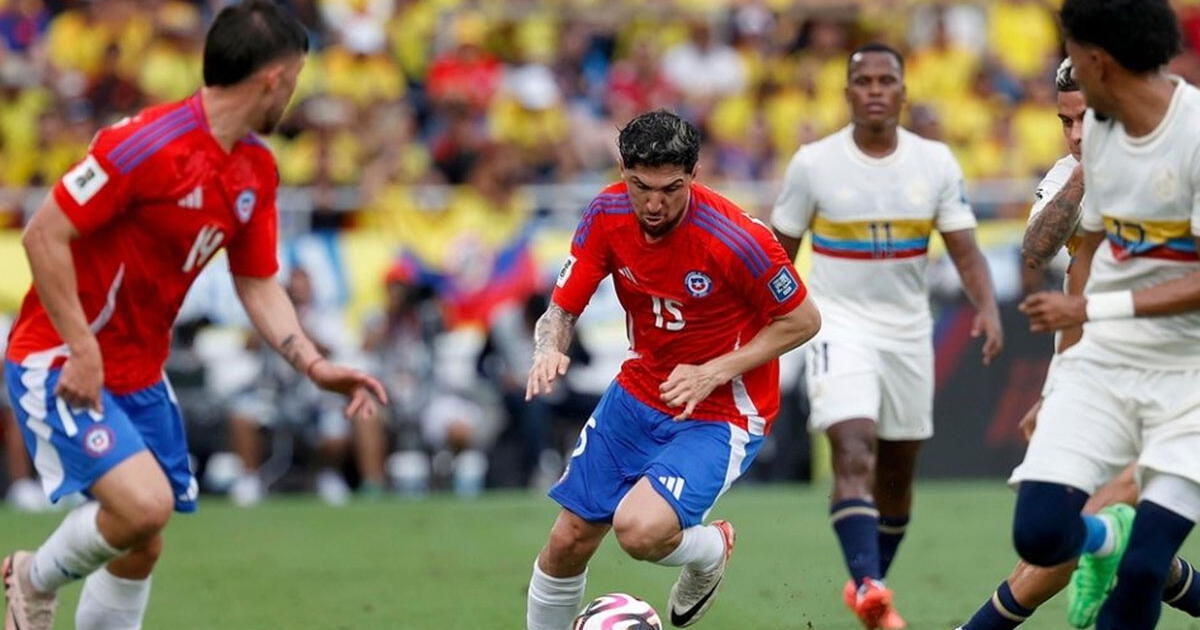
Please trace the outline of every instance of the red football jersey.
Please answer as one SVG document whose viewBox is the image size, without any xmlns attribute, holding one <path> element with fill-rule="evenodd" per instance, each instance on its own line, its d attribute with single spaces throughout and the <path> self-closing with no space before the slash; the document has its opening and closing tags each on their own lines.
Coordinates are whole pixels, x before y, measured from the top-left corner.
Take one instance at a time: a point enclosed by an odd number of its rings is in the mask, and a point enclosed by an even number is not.
<svg viewBox="0 0 1200 630">
<path fill-rule="evenodd" d="M 79 297 L 101 347 L 107 389 L 117 394 L 133 392 L 158 382 L 169 350 L 171 328 L 186 293 L 199 272 L 222 246 L 227 250 L 232 274 L 268 278 L 278 271 L 276 193 L 278 174 L 271 151 L 255 136 L 246 136 L 228 154 L 210 133 L 199 93 L 184 101 L 153 107 L 97 133 L 85 158 L 55 185 L 52 197 L 81 235 L 71 243 Z M 34 288 L 30 288 L 10 335 L 7 358 L 22 365 L 46 367 L 64 362 L 67 352 Z"/>
<path fill-rule="evenodd" d="M 659 388 L 678 364 L 699 365 L 747 343 L 774 318 L 790 312 L 804 302 L 807 292 L 790 260 L 769 229 L 712 190 L 696 183 L 691 184 L 689 205 L 681 224 L 656 243 L 647 242 L 638 224 L 624 182 L 608 186 L 588 207 L 575 233 L 569 258 L 562 268 L 552 300 L 571 314 L 581 313 L 601 280 L 612 273 L 618 297 L 627 314 L 631 351 L 616 380 L 642 403 L 674 415 L 682 409 L 668 407 L 661 399 Z M 777 360 L 772 360 L 720 387 L 695 408 L 694 418 L 731 422 L 754 434 L 765 434 L 778 411 L 780 394 Z"/>
</svg>

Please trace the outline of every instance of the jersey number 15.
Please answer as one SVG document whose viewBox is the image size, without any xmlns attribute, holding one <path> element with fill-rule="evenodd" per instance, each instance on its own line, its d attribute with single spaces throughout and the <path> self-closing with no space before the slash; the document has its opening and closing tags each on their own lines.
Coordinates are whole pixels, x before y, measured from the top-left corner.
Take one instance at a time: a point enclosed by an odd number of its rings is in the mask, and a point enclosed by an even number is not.
<svg viewBox="0 0 1200 630">
<path fill-rule="evenodd" d="M 652 306 L 655 317 L 655 327 L 672 332 L 681 331 L 685 326 L 685 321 L 681 310 L 682 304 L 676 301 L 662 298 L 656 296 L 652 296 Z"/>
</svg>

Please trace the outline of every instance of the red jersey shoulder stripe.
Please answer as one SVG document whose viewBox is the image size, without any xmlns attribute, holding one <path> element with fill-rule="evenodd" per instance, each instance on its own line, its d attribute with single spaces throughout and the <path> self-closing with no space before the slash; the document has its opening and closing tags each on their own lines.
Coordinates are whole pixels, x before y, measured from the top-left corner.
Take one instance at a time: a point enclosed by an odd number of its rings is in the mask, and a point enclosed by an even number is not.
<svg viewBox="0 0 1200 630">
<path fill-rule="evenodd" d="M 619 193 L 605 192 L 594 198 L 585 211 L 572 241 L 580 247 L 585 244 L 595 220 L 599 215 L 621 215 L 634 213 L 632 205 L 626 193 Z"/>
<path fill-rule="evenodd" d="M 124 141 L 108 155 L 108 159 L 122 174 L 127 174 L 169 142 L 200 126 L 194 110 L 186 102 L 178 105 L 175 109 L 152 122 L 136 132 Z"/>
<path fill-rule="evenodd" d="M 756 278 L 768 271 L 770 267 L 769 258 L 763 249 L 743 227 L 737 225 L 735 221 L 700 201 L 694 215 L 695 224 L 719 240 L 738 256 Z"/>
<path fill-rule="evenodd" d="M 179 103 L 162 115 L 139 128 L 122 141 L 105 156 L 109 161 L 115 164 L 117 161 L 127 159 L 146 145 L 158 133 L 164 129 L 185 120 L 195 114 L 188 108 L 186 103 Z"/>
</svg>

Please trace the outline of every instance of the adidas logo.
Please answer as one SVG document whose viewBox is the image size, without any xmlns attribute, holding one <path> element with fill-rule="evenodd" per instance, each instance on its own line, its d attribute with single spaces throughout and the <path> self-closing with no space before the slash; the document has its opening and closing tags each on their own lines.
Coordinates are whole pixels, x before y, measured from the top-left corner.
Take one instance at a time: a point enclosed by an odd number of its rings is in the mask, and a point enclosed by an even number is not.
<svg viewBox="0 0 1200 630">
<path fill-rule="evenodd" d="M 684 488 L 685 482 L 684 478 L 676 477 L 659 476 L 658 479 L 663 486 L 678 500 L 680 499 Z"/>
<path fill-rule="evenodd" d="M 182 198 L 178 200 L 177 205 L 180 207 L 188 209 L 201 209 L 203 206 L 203 194 L 202 187 L 197 185 L 192 191 Z"/>
</svg>

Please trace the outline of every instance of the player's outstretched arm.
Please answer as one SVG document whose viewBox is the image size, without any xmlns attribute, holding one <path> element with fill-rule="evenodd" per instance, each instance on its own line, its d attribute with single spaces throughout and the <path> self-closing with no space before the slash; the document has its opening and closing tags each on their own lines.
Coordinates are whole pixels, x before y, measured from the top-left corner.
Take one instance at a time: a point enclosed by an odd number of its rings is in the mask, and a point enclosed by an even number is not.
<svg viewBox="0 0 1200 630">
<path fill-rule="evenodd" d="M 556 304 L 552 302 L 545 312 L 537 321 L 534 335 L 535 347 L 532 367 L 529 372 L 525 400 L 531 400 L 538 395 L 551 392 L 555 381 L 561 376 L 565 375 L 571 361 L 566 353 L 570 345 L 577 317 Z"/>
<path fill-rule="evenodd" d="M 78 295 L 78 288 L 71 247 L 71 241 L 80 235 L 51 194 L 46 199 L 27 225 L 22 237 L 22 243 L 31 267 L 33 280 L 38 296 L 63 342 L 68 346 L 70 353 L 54 393 L 72 407 L 89 408 L 101 411 L 101 390 L 104 380 L 102 359 L 99 344 L 89 325 Z"/>
<path fill-rule="evenodd" d="M 271 277 L 260 278 L 234 275 L 234 283 L 239 297 L 254 326 L 273 348 L 295 368 L 323 389 L 345 395 L 350 399 L 344 413 L 350 418 L 373 416 L 377 411 L 372 396 L 383 404 L 387 404 L 387 395 L 381 384 L 368 374 L 347 367 L 334 364 L 324 358 L 302 328 L 293 305 L 283 288 Z"/>
<path fill-rule="evenodd" d="M 947 251 L 955 265 L 962 282 L 965 293 L 978 312 L 971 330 L 972 337 L 984 336 L 983 357 L 983 365 L 987 365 L 1003 350 L 1003 334 L 993 286 L 986 260 L 976 242 L 974 228 L 941 233 L 947 249 Z"/>
<path fill-rule="evenodd" d="M 1082 165 L 1077 165 L 1064 185 L 1043 209 L 1031 219 L 1024 235 L 1021 252 L 1022 262 L 1027 269 L 1040 270 L 1048 263 L 1067 242 L 1073 233 L 1079 221 L 1081 204 L 1084 193 L 1084 185 Z"/>
<path fill-rule="evenodd" d="M 791 311 L 774 319 L 748 343 L 735 350 L 720 356 L 702 365 L 678 365 L 660 387 L 661 398 L 668 406 L 684 408 L 675 420 L 683 420 L 690 417 L 696 406 L 710 395 L 714 389 L 727 383 L 735 377 L 758 367 L 807 342 L 819 331 L 821 324 L 820 314 L 810 295 Z"/>
</svg>

